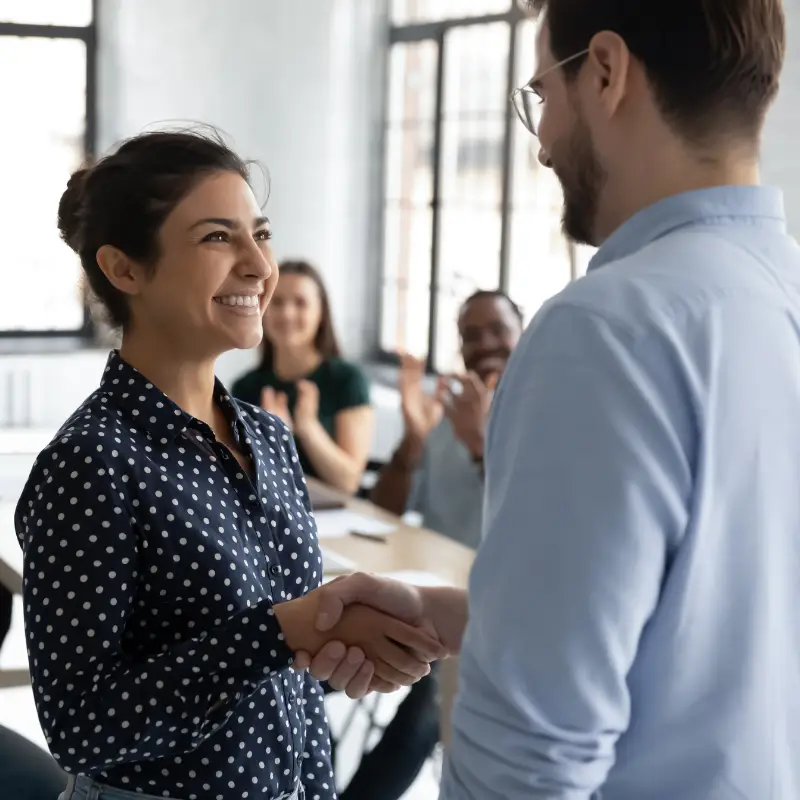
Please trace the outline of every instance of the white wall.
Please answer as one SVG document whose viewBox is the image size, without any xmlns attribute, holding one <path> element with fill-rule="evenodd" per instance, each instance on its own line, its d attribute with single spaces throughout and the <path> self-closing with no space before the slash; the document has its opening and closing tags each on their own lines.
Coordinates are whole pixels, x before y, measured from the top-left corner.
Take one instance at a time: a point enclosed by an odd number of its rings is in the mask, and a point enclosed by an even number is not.
<svg viewBox="0 0 800 800">
<path fill-rule="evenodd" d="M 794 236 L 800 238 L 800 147 L 797 142 L 800 135 L 800 0 L 782 0 L 787 17 L 788 50 L 780 93 L 768 119 L 764 140 L 762 167 L 763 181 L 783 187 L 785 194 L 789 229 Z"/>
<path fill-rule="evenodd" d="M 229 134 L 238 151 L 269 166 L 273 188 L 267 211 L 273 223 L 277 256 L 310 258 L 322 268 L 331 293 L 336 323 L 347 352 L 356 357 L 370 351 L 376 342 L 378 283 L 378 229 L 374 223 L 379 191 L 387 0 L 164 0 L 104 0 L 99 5 L 99 151 L 155 123 L 192 120 L 213 124 Z M 219 374 L 226 381 L 250 364 L 254 354 L 234 353 L 222 360 Z"/>
</svg>

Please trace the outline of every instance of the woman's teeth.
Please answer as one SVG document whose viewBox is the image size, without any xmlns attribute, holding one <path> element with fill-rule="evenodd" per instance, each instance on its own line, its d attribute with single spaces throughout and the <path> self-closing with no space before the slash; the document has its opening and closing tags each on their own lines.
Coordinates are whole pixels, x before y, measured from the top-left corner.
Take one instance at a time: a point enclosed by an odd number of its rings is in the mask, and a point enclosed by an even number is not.
<svg viewBox="0 0 800 800">
<path fill-rule="evenodd" d="M 227 306 L 256 307 L 259 305 L 259 299 L 258 295 L 243 296 L 241 295 L 231 295 L 227 296 L 213 297 L 214 301 Z"/>
</svg>

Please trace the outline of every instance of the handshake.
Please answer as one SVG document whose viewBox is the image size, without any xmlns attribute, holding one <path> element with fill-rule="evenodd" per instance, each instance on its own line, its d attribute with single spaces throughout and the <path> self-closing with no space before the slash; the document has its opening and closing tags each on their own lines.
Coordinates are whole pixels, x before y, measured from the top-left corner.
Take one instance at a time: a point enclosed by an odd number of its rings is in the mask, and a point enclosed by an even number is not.
<svg viewBox="0 0 800 800">
<path fill-rule="evenodd" d="M 458 653 L 467 617 L 465 592 L 444 587 L 422 588 L 361 573 L 338 578 L 301 598 L 276 605 L 274 610 L 288 646 L 296 655 L 295 670 L 309 670 L 317 679 L 327 681 L 332 689 L 344 691 L 354 699 L 373 691 L 388 693 L 414 683 L 430 673 L 430 662 Z"/>
</svg>

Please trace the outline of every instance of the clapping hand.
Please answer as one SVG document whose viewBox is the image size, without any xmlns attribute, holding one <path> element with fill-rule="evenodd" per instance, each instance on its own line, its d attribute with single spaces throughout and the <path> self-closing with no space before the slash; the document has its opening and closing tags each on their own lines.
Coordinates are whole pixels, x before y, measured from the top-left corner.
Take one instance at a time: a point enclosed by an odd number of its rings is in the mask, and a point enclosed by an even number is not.
<svg viewBox="0 0 800 800">
<path fill-rule="evenodd" d="M 300 380 L 297 385 L 297 398 L 294 411 L 294 430 L 298 435 L 302 435 L 319 422 L 318 418 L 319 412 L 319 387 L 314 383 L 307 380 Z"/>
<path fill-rule="evenodd" d="M 286 393 L 277 391 L 272 387 L 267 386 L 262 390 L 261 399 L 261 405 L 262 409 L 279 418 L 292 430 L 293 428 L 293 421 L 288 406 L 288 401 Z"/>
<path fill-rule="evenodd" d="M 434 396 L 427 394 L 424 387 L 425 369 L 425 361 L 406 354 L 401 357 L 399 381 L 399 389 L 401 397 L 401 405 L 406 434 L 418 442 L 424 442 L 431 431 L 438 424 L 442 417 L 443 410 L 439 390 Z M 444 386 L 440 383 L 440 391 Z"/>
<path fill-rule="evenodd" d="M 474 459 L 482 459 L 484 454 L 484 431 L 497 378 L 491 378 L 485 385 L 475 372 L 471 372 L 464 375 L 453 375 L 445 380 L 446 389 L 443 394 L 444 413 L 450 421 L 457 437 L 464 445 Z M 458 387 L 455 392 L 452 387 Z"/>
</svg>

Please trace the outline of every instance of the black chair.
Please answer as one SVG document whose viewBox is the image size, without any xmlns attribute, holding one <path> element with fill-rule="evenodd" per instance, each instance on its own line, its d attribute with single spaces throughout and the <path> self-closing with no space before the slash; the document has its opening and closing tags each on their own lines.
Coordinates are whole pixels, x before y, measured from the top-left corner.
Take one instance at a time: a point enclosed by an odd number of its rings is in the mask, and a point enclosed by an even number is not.
<svg viewBox="0 0 800 800">
<path fill-rule="evenodd" d="M 364 475 L 359 489 L 356 494 L 356 498 L 368 500 L 378 474 L 385 465 L 385 463 L 377 460 L 369 460 L 366 467 Z"/>
</svg>

